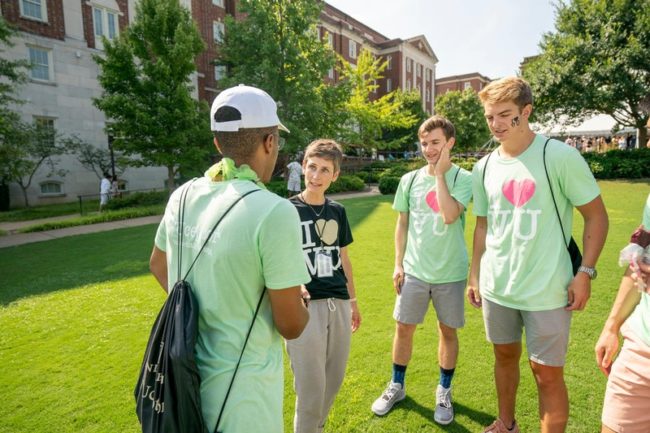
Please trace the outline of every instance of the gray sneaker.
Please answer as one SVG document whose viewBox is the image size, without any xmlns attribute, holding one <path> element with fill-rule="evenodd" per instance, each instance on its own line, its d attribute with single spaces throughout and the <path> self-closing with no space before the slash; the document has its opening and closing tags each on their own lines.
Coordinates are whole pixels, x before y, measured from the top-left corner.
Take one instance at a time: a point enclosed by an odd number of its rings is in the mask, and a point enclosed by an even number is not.
<svg viewBox="0 0 650 433">
<path fill-rule="evenodd" d="M 405 397 L 405 390 L 402 385 L 391 381 L 386 388 L 380 397 L 373 402 L 371 409 L 376 415 L 381 416 L 387 414 L 392 408 L 394 404 L 404 399 Z"/>
<path fill-rule="evenodd" d="M 448 389 L 446 389 L 439 384 L 436 390 L 436 406 L 434 416 L 434 420 L 439 424 L 444 425 L 448 425 L 453 421 L 454 417 L 454 412 L 451 400 L 451 387 Z"/>
</svg>

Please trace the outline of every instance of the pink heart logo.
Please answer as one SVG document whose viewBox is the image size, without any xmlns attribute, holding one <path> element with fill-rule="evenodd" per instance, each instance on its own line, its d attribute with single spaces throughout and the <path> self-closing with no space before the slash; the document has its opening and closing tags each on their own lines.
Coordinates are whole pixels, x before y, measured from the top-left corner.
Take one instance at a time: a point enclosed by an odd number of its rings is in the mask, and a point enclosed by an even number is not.
<svg viewBox="0 0 650 433">
<path fill-rule="evenodd" d="M 517 208 L 521 207 L 531 199 L 535 192 L 536 186 L 534 181 L 530 179 L 526 179 L 519 181 L 511 180 L 503 184 L 502 191 L 507 200 Z"/>
<path fill-rule="evenodd" d="M 427 204 L 435 213 L 439 213 L 439 204 L 437 198 L 437 193 L 434 189 L 427 194 L 425 199 Z"/>
</svg>

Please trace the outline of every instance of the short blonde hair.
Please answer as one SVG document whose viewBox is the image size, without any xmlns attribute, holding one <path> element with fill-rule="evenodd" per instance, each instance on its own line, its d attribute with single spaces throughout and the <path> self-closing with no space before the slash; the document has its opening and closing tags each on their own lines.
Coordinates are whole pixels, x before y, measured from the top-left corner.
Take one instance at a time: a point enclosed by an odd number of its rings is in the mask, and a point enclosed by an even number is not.
<svg viewBox="0 0 650 433">
<path fill-rule="evenodd" d="M 444 117 L 439 115 L 434 115 L 429 118 L 422 123 L 418 130 L 418 137 L 419 137 L 434 130 L 439 128 L 442 129 L 444 135 L 447 141 L 448 140 L 455 137 L 455 128 L 451 121 Z"/>
<path fill-rule="evenodd" d="M 528 82 L 519 77 L 506 77 L 490 83 L 477 94 L 483 104 L 490 103 L 490 104 L 513 101 L 521 110 L 527 105 L 533 103 L 532 90 Z"/>
<path fill-rule="evenodd" d="M 342 147 L 335 141 L 331 139 L 318 139 L 310 143 L 306 149 L 304 154 L 303 163 L 306 163 L 310 157 L 319 157 L 330 161 L 333 163 L 334 171 L 339 172 L 343 157 Z"/>
</svg>

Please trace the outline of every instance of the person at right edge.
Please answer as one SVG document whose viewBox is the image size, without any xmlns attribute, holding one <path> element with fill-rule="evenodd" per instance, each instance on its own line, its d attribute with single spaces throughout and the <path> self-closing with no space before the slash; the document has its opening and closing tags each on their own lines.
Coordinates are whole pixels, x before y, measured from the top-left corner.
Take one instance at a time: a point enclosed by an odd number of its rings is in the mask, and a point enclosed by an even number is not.
<svg viewBox="0 0 650 433">
<path fill-rule="evenodd" d="M 224 157 L 190 185 L 182 221 L 186 236 L 183 245 L 184 266 L 188 267 L 219 218 L 234 201 L 252 190 L 256 190 L 236 204 L 217 228 L 188 278 L 199 306 L 198 333 L 195 351 L 200 378 L 201 409 L 208 431 L 213 432 L 260 296 L 266 291 L 218 427 L 222 433 L 283 433 L 283 397 L 284 393 L 282 337 L 289 339 L 298 338 L 306 325 L 310 316 L 301 299 L 301 286 L 311 281 L 302 255 L 300 223 L 297 211 L 290 202 L 266 190 L 262 184 L 270 180 L 279 150 L 279 129 L 287 130 L 278 120 L 276 102 L 264 91 L 250 86 L 239 85 L 222 91 L 213 102 L 211 110 L 211 128 L 214 133 L 214 143 Z M 177 213 L 183 185 L 172 194 L 157 232 L 150 262 L 151 272 L 167 292 L 178 278 L 177 269 L 179 250 L 176 235 L 180 218 Z"/>
<path fill-rule="evenodd" d="M 602 433 L 650 433 L 650 272 L 650 264 L 642 260 L 638 260 L 639 272 L 635 274 L 629 267 L 621 281 L 618 293 L 595 348 L 597 362 L 599 367 L 608 378 L 602 414 Z M 646 201 L 643 216 L 643 227 L 646 231 L 650 229 L 650 194 Z M 623 337 L 623 347 L 612 364 L 619 346 L 619 331 Z"/>
<path fill-rule="evenodd" d="M 551 140 L 530 130 L 529 119 L 533 109 L 532 91 L 528 83 L 519 77 L 507 77 L 490 83 L 479 93 L 488 127 L 500 146 L 477 162 L 473 170 L 473 212 L 477 216 L 467 293 L 470 303 L 477 308 L 482 307 L 487 339 L 492 343 L 495 358 L 494 373 L 498 402 L 498 417 L 483 433 L 520 432 L 515 417 L 516 398 L 520 375 L 519 362 L 522 351 L 522 332 L 525 328 L 529 364 L 537 386 L 541 433 L 564 432 L 568 421 L 569 411 L 568 394 L 564 379 L 564 370 L 572 312 L 584 309 L 590 296 L 592 279 L 596 278 L 595 266 L 607 236 L 608 219 L 598 186 L 588 166 L 577 150 L 557 140 Z M 575 206 L 584 220 L 582 264 L 574 277 L 567 246 L 571 237 L 573 210 Z M 548 179 L 545 173 L 544 148 Z"/>
</svg>

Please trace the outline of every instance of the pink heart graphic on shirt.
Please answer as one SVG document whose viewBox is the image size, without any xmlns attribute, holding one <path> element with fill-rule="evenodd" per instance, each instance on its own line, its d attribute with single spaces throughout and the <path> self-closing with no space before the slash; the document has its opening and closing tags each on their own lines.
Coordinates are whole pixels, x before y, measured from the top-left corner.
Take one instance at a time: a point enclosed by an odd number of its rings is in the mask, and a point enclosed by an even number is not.
<svg viewBox="0 0 650 433">
<path fill-rule="evenodd" d="M 521 207 L 531 199 L 535 192 L 536 186 L 534 181 L 530 179 L 525 179 L 520 181 L 510 180 L 503 184 L 502 191 L 507 200 L 517 208 Z"/>
<path fill-rule="evenodd" d="M 427 194 L 425 199 L 427 204 L 434 212 L 439 213 L 439 204 L 437 198 L 437 193 L 435 190 L 431 191 Z"/>
</svg>

